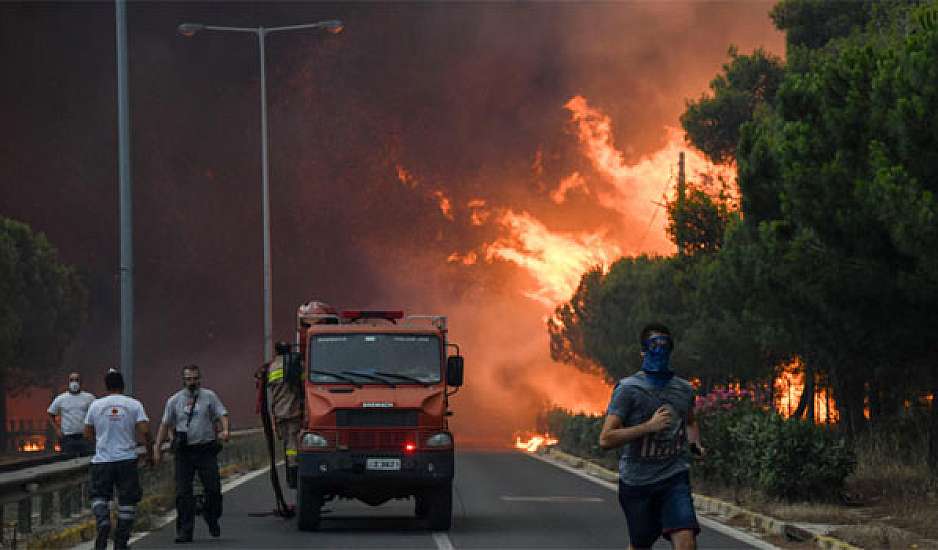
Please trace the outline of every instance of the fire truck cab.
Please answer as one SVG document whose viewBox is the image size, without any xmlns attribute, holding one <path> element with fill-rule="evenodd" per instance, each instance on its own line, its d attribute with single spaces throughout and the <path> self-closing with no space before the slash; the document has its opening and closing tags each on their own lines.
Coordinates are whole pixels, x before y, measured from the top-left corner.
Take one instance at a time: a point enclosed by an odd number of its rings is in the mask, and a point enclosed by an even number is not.
<svg viewBox="0 0 938 550">
<path fill-rule="evenodd" d="M 414 499 L 416 517 L 426 519 L 432 530 L 449 530 L 452 519 L 452 482 L 454 474 L 454 438 L 448 427 L 449 399 L 463 383 L 463 360 L 457 345 L 447 342 L 447 319 L 440 315 L 404 315 L 403 311 L 344 310 L 336 314 L 297 315 L 297 346 L 288 363 L 304 370 L 305 407 L 304 426 L 299 438 L 297 501 L 298 528 L 304 532 L 318 529 L 324 503 L 338 498 L 357 499 L 375 507 L 391 499 Z"/>
</svg>

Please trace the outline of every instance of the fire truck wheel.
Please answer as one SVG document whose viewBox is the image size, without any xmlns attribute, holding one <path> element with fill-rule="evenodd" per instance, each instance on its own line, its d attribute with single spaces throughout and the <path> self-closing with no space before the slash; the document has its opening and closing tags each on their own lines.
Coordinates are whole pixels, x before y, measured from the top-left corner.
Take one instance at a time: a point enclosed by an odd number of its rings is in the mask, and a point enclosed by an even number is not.
<svg viewBox="0 0 938 550">
<path fill-rule="evenodd" d="M 421 519 L 426 517 L 428 513 L 428 500 L 425 494 L 419 494 L 415 496 L 415 513 L 416 517 Z"/>
<path fill-rule="evenodd" d="M 431 531 L 447 531 L 451 528 L 452 522 L 452 483 L 450 482 L 426 492 L 425 497 L 427 514 Z"/>
<path fill-rule="evenodd" d="M 314 531 L 319 528 L 321 513 L 321 509 L 324 501 L 322 493 L 316 490 L 310 483 L 300 481 L 297 493 L 297 523 L 299 531 Z"/>
</svg>

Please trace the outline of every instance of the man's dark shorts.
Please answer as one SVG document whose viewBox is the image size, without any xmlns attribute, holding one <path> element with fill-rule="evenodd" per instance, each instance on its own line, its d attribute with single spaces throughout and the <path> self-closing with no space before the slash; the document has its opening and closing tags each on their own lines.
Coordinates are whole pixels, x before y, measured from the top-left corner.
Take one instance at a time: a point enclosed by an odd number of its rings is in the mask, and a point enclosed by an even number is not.
<svg viewBox="0 0 938 550">
<path fill-rule="evenodd" d="M 91 464 L 90 469 L 90 495 L 91 499 L 112 500 L 114 487 L 116 484 L 119 504 L 126 506 L 133 505 L 139 502 L 142 496 L 142 490 L 140 485 L 136 459 L 122 461 Z"/>
<path fill-rule="evenodd" d="M 641 486 L 628 486 L 619 481 L 619 502 L 626 516 L 631 545 L 638 548 L 650 548 L 661 535 L 670 540 L 671 533 L 681 530 L 689 529 L 698 535 L 700 530 L 694 509 L 689 480 L 689 475 L 686 471 L 653 484 Z"/>
</svg>

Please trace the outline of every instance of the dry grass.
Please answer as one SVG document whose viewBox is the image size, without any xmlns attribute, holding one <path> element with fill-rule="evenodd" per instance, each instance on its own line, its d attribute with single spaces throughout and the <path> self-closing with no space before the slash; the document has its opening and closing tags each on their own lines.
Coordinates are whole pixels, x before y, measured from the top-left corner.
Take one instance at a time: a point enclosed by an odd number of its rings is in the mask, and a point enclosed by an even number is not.
<svg viewBox="0 0 938 550">
<path fill-rule="evenodd" d="M 747 489 L 735 489 L 695 480 L 695 489 L 702 493 L 735 502 L 749 509 L 786 521 L 842 525 L 831 535 L 863 548 L 938 549 L 938 479 L 931 474 L 925 461 L 925 448 L 923 443 L 899 447 L 885 438 L 872 438 L 859 442 L 856 449 L 858 461 L 855 473 L 846 480 L 845 493 L 840 503 L 791 503 L 770 499 L 758 491 Z M 834 495 L 834 501 L 842 495 Z"/>
</svg>

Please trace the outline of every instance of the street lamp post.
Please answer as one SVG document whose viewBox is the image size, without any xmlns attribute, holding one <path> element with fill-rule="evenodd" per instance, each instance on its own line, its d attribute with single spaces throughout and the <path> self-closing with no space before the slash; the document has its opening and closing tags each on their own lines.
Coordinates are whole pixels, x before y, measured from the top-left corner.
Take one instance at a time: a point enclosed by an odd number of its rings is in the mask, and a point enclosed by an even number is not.
<svg viewBox="0 0 938 550">
<path fill-rule="evenodd" d="M 268 131 L 266 90 L 266 70 L 265 39 L 267 35 L 276 32 L 306 29 L 323 29 L 334 34 L 341 33 L 344 27 L 340 20 L 329 20 L 316 23 L 266 28 L 262 27 L 235 27 L 213 26 L 196 23 L 181 23 L 177 29 L 180 34 L 189 38 L 201 31 L 214 31 L 252 33 L 257 36 L 259 48 L 260 72 L 261 143 L 262 173 L 262 202 L 264 301 L 264 359 L 267 363 L 272 360 L 272 315 L 269 198 Z"/>
</svg>

